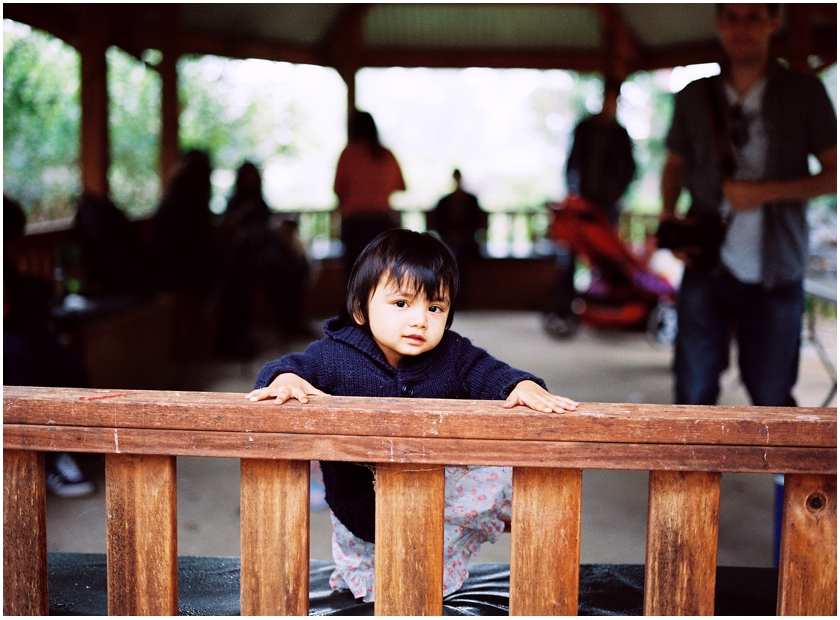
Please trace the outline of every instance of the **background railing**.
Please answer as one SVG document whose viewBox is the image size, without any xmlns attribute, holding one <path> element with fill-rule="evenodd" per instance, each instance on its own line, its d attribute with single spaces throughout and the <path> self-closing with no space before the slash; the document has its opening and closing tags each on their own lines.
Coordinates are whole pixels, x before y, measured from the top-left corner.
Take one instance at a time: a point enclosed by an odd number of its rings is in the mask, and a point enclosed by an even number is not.
<svg viewBox="0 0 840 620">
<path fill-rule="evenodd" d="M 552 254 L 553 244 L 546 238 L 551 216 L 548 206 L 529 209 L 493 212 L 489 214 L 485 253 L 492 257 L 526 257 Z M 72 219 L 65 219 L 46 223 L 28 225 L 26 236 L 7 244 L 4 249 L 16 264 L 21 273 L 45 280 L 56 278 L 56 270 L 66 258 L 66 249 L 74 243 L 71 230 Z M 339 241 L 340 219 L 336 210 L 281 212 L 276 217 L 297 219 L 300 238 L 314 260 L 338 256 L 341 250 Z M 637 246 L 643 246 L 646 238 L 656 230 L 657 216 L 623 213 L 619 229 L 621 238 Z M 402 211 L 401 222 L 404 227 L 422 231 L 426 230 L 426 211 Z M 150 242 L 151 232 L 150 218 L 141 218 L 134 221 L 143 238 Z"/>
</svg>

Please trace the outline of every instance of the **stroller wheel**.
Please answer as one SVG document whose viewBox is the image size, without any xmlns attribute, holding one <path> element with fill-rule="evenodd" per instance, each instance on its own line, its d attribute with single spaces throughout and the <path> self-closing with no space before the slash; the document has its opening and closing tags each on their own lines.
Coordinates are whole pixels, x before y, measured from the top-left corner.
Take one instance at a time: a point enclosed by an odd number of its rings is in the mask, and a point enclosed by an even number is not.
<svg viewBox="0 0 840 620">
<path fill-rule="evenodd" d="M 558 339 L 565 339 L 575 335 L 579 325 L 579 319 L 575 314 L 561 315 L 556 312 L 548 312 L 543 314 L 543 326 L 546 332 L 551 336 Z"/>
<path fill-rule="evenodd" d="M 676 307 L 671 302 L 660 302 L 650 313 L 647 320 L 646 332 L 651 344 L 657 347 L 670 347 L 673 343 L 675 339 L 677 330 L 677 314 Z"/>
</svg>

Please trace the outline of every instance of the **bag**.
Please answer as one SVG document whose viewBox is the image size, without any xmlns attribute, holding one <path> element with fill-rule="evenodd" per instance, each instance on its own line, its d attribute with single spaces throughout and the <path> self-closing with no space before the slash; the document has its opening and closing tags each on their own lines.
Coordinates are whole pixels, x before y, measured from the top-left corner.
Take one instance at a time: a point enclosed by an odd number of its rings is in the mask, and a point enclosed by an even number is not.
<svg viewBox="0 0 840 620">
<path fill-rule="evenodd" d="M 727 222 L 719 215 L 691 216 L 682 220 L 675 219 L 662 221 L 656 234 L 659 248 L 685 252 L 693 257 L 692 267 L 704 269 L 711 269 L 719 264 L 720 254 L 727 228 Z M 715 82 L 711 79 L 706 79 L 705 84 L 708 110 L 716 149 L 722 173 L 725 178 L 731 178 L 734 174 L 737 166 L 725 104 L 715 89 Z"/>
<path fill-rule="evenodd" d="M 694 257 L 692 266 L 697 268 L 710 269 L 718 264 L 720 257 L 720 250 L 723 243 L 726 231 L 726 225 L 720 218 L 712 216 L 700 218 L 696 217 L 682 220 L 667 220 L 660 223 L 656 235 L 659 248 L 684 252 Z"/>
</svg>

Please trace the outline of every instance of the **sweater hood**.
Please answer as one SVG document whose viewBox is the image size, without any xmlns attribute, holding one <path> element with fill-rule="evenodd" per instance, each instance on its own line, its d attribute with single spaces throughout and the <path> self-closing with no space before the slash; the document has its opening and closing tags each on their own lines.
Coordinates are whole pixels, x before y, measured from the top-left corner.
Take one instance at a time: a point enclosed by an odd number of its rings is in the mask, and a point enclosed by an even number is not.
<svg viewBox="0 0 840 620">
<path fill-rule="evenodd" d="M 327 337 L 353 348 L 393 374 L 395 370 L 387 361 L 383 353 L 373 339 L 368 329 L 357 325 L 349 325 L 337 316 L 327 320 L 324 325 L 324 331 Z"/>
</svg>

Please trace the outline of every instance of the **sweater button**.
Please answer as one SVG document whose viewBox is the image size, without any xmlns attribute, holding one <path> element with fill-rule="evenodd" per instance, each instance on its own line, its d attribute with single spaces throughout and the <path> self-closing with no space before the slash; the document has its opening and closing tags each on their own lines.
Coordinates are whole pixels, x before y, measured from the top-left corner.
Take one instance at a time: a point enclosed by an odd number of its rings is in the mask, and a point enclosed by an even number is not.
<svg viewBox="0 0 840 620">
<path fill-rule="evenodd" d="M 411 397 L 414 393 L 414 391 L 412 387 L 408 385 L 404 385 L 401 387 L 401 391 L 404 397 Z"/>
</svg>

